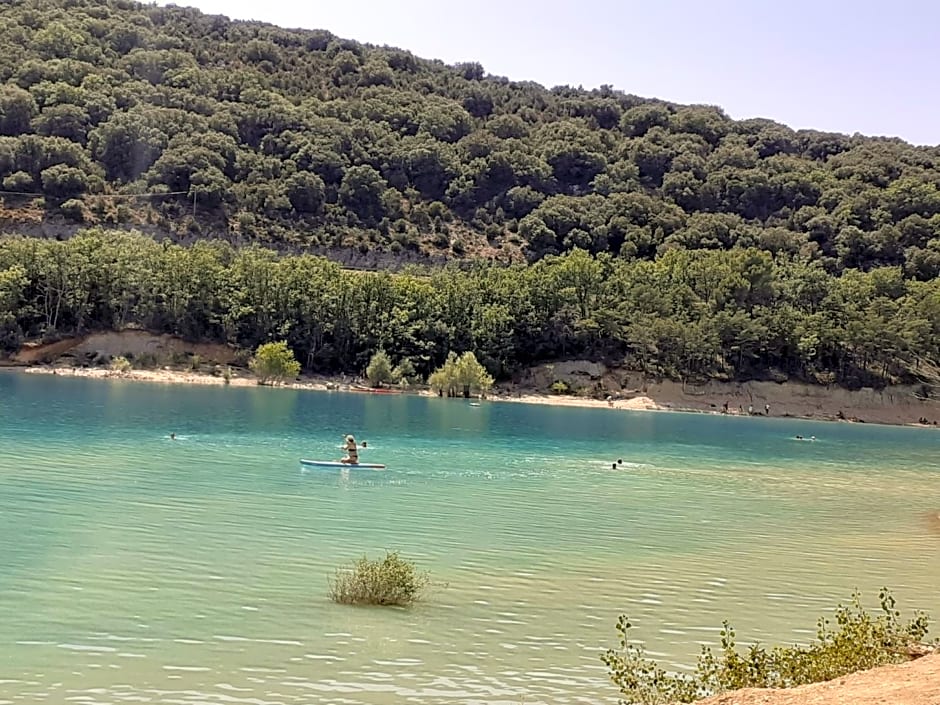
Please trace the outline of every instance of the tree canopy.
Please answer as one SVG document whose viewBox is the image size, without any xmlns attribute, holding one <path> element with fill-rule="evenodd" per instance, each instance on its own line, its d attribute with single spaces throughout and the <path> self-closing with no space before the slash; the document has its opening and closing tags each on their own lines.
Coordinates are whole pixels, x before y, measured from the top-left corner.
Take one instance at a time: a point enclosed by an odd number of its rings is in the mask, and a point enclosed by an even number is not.
<svg viewBox="0 0 940 705">
<path fill-rule="evenodd" d="M 10 0 L 0 16 L 0 194 L 7 231 L 35 232 L 17 224 L 60 219 L 55 232 L 76 236 L 61 242 L 12 237 L 0 239 L 0 346 L 9 350 L 25 338 L 135 325 L 192 338 L 233 342 L 247 350 L 282 339 L 305 369 L 361 372 L 379 349 L 398 362 L 391 378 L 424 378 L 455 354 L 473 353 L 488 373 L 501 378 L 531 363 L 576 356 L 614 361 L 673 378 L 802 378 L 850 385 L 938 378 L 940 327 L 940 147 L 916 147 L 899 140 L 795 130 L 766 119 L 732 120 L 716 106 L 681 105 L 613 90 L 541 86 L 494 76 L 472 61 L 450 66 L 399 49 L 361 44 L 318 30 L 294 30 L 125 0 Z M 315 253 L 338 257 L 365 252 L 398 269 L 435 253 L 444 267 L 365 275 L 347 272 Z M 130 234 L 133 227 L 164 239 Z"/>
<path fill-rule="evenodd" d="M 488 375 L 503 379 L 530 365 L 565 358 L 599 359 L 672 379 L 798 379 L 856 387 L 920 380 L 929 385 L 940 380 L 940 279 L 924 282 L 905 278 L 901 267 L 889 266 L 831 276 L 819 262 L 777 257 L 756 247 L 721 250 L 670 250 L 652 261 L 596 256 L 579 249 L 528 265 L 477 264 L 473 267 L 415 268 L 401 273 L 348 271 L 320 256 L 280 255 L 258 246 L 240 247 L 214 241 L 187 246 L 157 242 L 142 234 L 89 230 L 65 241 L 0 236 L 0 344 L 13 349 L 24 339 L 134 326 L 200 340 L 231 343 L 247 351 L 280 340 L 278 358 L 291 356 L 310 371 L 361 373 L 381 350 L 382 382 L 392 361 L 398 361 L 391 380 L 425 378 L 442 365 L 441 390 L 462 395 L 467 385 L 485 392 Z"/>
<path fill-rule="evenodd" d="M 607 86 L 590 91 L 564 86 L 549 88 L 490 75 L 474 61 L 449 66 L 399 49 L 361 44 L 321 31 L 289 30 L 255 22 L 234 21 L 183 7 L 144 5 L 125 0 L 10 0 L 0 21 L 0 170 L 6 209 L 36 209 L 93 225 L 132 225 L 162 229 L 181 237 L 212 235 L 300 250 L 362 252 L 529 261 L 579 248 L 590 254 L 650 260 L 670 250 L 729 250 L 755 248 L 837 274 L 894 267 L 908 280 L 928 281 L 940 274 L 940 150 L 893 140 L 798 130 L 764 119 L 734 121 L 714 105 L 682 105 L 630 95 Z"/>
</svg>

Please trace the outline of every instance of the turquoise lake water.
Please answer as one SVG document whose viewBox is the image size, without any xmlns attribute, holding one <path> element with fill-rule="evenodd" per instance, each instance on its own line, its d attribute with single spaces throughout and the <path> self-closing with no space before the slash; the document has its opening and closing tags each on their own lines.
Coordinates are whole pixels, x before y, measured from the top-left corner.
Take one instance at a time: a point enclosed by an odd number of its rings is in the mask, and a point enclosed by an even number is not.
<svg viewBox="0 0 940 705">
<path fill-rule="evenodd" d="M 936 430 L 485 402 L 475 408 L 462 400 L 246 388 L 166 386 L 6 373 L 0 374 L 0 702 L 313 704 L 328 703 L 613 703 L 617 696 L 598 655 L 617 643 L 616 618 L 627 612 L 650 651 L 675 668 L 692 665 L 702 643 L 715 643 L 722 619 L 731 618 L 741 640 L 794 641 L 812 637 L 817 617 L 859 588 L 871 606 L 882 584 L 892 588 L 902 610 L 925 609 L 940 619 L 940 539 L 927 518 L 940 510 L 940 433 Z M 446 585 L 411 610 L 342 607 L 327 600 L 327 581 L 337 567 L 364 554 L 377 556 L 398 549 Z M 338 459 L 346 432 L 369 442 L 362 460 L 388 464 L 386 472 L 301 469 L 298 458 Z M 818 436 L 816 442 L 793 441 L 795 434 Z"/>
</svg>

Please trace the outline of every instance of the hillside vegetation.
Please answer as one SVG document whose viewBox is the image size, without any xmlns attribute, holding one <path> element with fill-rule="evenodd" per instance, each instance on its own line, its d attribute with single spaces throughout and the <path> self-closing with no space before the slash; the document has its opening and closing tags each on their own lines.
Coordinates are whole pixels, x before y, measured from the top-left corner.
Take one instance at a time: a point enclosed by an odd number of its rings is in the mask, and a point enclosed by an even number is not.
<svg viewBox="0 0 940 705">
<path fill-rule="evenodd" d="M 940 357 L 940 282 L 907 281 L 896 266 L 830 277 L 816 264 L 776 259 L 757 248 L 715 251 L 671 249 L 653 262 L 591 255 L 580 249 L 528 265 L 478 264 L 394 273 L 349 272 L 323 258 L 307 255 L 282 256 L 258 246 L 236 248 L 216 240 L 187 246 L 158 243 L 144 235 L 91 230 L 65 241 L 0 236 L 0 347 L 16 348 L 22 339 L 136 325 L 197 340 L 230 342 L 249 350 L 264 342 L 285 339 L 307 370 L 362 372 L 374 352 L 383 348 L 397 365 L 406 358 L 423 378 L 446 361 L 449 351 L 473 351 L 497 377 L 534 363 L 569 357 L 601 359 L 672 379 L 798 378 L 853 387 L 921 378 L 925 395 L 937 394 L 935 361 Z"/>
<path fill-rule="evenodd" d="M 104 224 L 145 219 L 172 230 L 231 234 L 290 245 L 424 250 L 509 258 L 522 252 L 531 257 L 577 248 L 631 258 L 651 258 L 666 249 L 761 248 L 774 254 L 821 262 L 829 272 L 899 265 L 907 277 L 928 280 L 940 274 L 940 151 L 889 140 L 792 130 L 767 120 L 732 121 L 716 107 L 675 105 L 602 89 L 545 88 L 491 76 L 477 62 L 448 67 L 401 50 L 367 46 L 320 31 L 287 30 L 259 23 L 235 22 L 187 8 L 146 6 L 124 0 L 11 0 L 0 13 L 0 175 L 4 191 L 43 194 L 34 205 L 77 219 Z M 170 193 L 162 198 L 118 199 L 101 196 Z M 9 208 L 27 205 L 31 199 L 5 199 Z"/>
<path fill-rule="evenodd" d="M 244 346 L 285 339 L 308 369 L 360 371 L 378 348 L 426 374 L 445 361 L 448 351 L 472 350 L 499 376 L 530 363 L 575 356 L 601 358 L 674 378 L 799 378 L 851 386 L 920 380 L 930 395 L 940 353 L 940 150 L 889 140 L 794 130 L 767 120 L 732 121 L 716 107 L 676 105 L 613 91 L 544 87 L 491 76 L 477 63 L 448 66 L 396 49 L 367 46 L 320 31 L 293 30 L 120 0 L 11 0 L 0 8 L 0 165 L 3 229 L 12 234 L 35 232 L 21 223 L 66 221 L 92 230 L 68 242 L 0 239 L 0 346 L 14 349 L 23 339 L 130 325 Z M 462 265 L 394 275 L 351 273 L 302 252 L 366 252 L 404 261 L 434 254 Z M 114 232 L 133 227 L 192 247 Z"/>
</svg>

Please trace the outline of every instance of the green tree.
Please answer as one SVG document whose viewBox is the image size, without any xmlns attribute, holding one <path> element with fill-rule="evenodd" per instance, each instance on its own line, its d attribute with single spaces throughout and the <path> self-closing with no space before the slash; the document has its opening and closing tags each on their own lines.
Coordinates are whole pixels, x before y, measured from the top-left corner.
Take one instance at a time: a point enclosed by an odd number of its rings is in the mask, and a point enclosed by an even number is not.
<svg viewBox="0 0 940 705">
<path fill-rule="evenodd" d="M 449 352 L 444 364 L 436 369 L 429 375 L 428 384 L 431 389 L 440 396 L 445 396 L 452 397 L 457 395 L 457 376 L 456 371 L 457 355 L 453 352 Z"/>
<path fill-rule="evenodd" d="M 300 371 L 300 363 L 296 361 L 293 353 L 284 341 L 261 344 L 257 349 L 251 363 L 251 368 L 258 377 L 259 384 L 277 384 L 296 377 Z"/>
<path fill-rule="evenodd" d="M 364 165 L 350 168 L 345 172 L 338 192 L 340 201 L 344 206 L 354 213 L 366 224 L 375 224 L 383 217 L 385 210 L 382 198 L 387 188 L 387 184 L 379 172 L 370 166 Z"/>
<path fill-rule="evenodd" d="M 411 360 L 407 357 L 401 359 L 392 372 L 392 378 L 394 382 L 407 386 L 413 383 L 416 379 L 417 373 Z"/>
<path fill-rule="evenodd" d="M 432 389 L 440 395 L 453 396 L 461 395 L 465 398 L 469 398 L 472 392 L 484 393 L 490 389 L 494 380 L 478 361 L 473 353 L 469 351 L 458 357 L 455 352 L 450 352 L 444 364 L 433 372 L 429 378 L 428 382 Z"/>
<path fill-rule="evenodd" d="M 469 351 L 462 354 L 456 363 L 455 376 L 456 383 L 461 388 L 464 398 L 469 398 L 472 392 L 484 394 L 492 387 L 494 381 L 487 371 L 477 360 L 474 354 Z"/>
<path fill-rule="evenodd" d="M 21 171 L 17 171 L 3 179 L 3 190 L 19 192 L 29 192 L 33 190 L 34 184 L 32 177 L 27 172 Z"/>
<path fill-rule="evenodd" d="M 108 179 L 113 180 L 132 181 L 145 173 L 159 157 L 168 142 L 167 136 L 160 130 L 150 125 L 146 116 L 131 112 L 118 114 L 92 131 L 89 136 L 89 148 L 93 157 L 103 165 Z"/>
<path fill-rule="evenodd" d="M 286 186 L 287 197 L 295 211 L 306 214 L 314 214 L 319 213 L 323 205 L 325 197 L 325 186 L 323 180 L 315 174 L 307 172 L 298 172 L 287 179 Z"/>
<path fill-rule="evenodd" d="M 591 311 L 593 299 L 599 291 L 602 278 L 602 267 L 600 263 L 591 257 L 583 250 L 576 248 L 560 260 L 557 275 L 561 286 L 571 291 L 577 304 L 579 314 L 582 319 L 588 318 Z"/>
<path fill-rule="evenodd" d="M 88 111 L 79 106 L 70 104 L 48 106 L 34 121 L 34 126 L 38 134 L 49 136 L 58 136 L 81 144 L 85 144 L 90 122 Z"/>
<path fill-rule="evenodd" d="M 25 269 L 19 264 L 3 269 L 0 263 L 0 350 L 11 350 L 17 348 L 21 337 L 21 331 L 18 318 L 24 289 L 28 283 Z"/>
<path fill-rule="evenodd" d="M 378 350 L 371 358 L 366 369 L 366 377 L 373 386 L 380 387 L 393 381 L 394 377 L 391 360 L 388 355 L 384 350 Z"/>
<path fill-rule="evenodd" d="M 86 191 L 88 187 L 87 177 L 81 170 L 62 164 L 58 164 L 42 171 L 40 175 L 43 191 L 47 194 L 56 198 L 63 199 L 71 198 L 80 195 Z"/>
<path fill-rule="evenodd" d="M 0 135 L 18 135 L 29 131 L 32 118 L 38 112 L 36 102 L 30 93 L 17 86 L 8 84 L 0 88 Z"/>
</svg>

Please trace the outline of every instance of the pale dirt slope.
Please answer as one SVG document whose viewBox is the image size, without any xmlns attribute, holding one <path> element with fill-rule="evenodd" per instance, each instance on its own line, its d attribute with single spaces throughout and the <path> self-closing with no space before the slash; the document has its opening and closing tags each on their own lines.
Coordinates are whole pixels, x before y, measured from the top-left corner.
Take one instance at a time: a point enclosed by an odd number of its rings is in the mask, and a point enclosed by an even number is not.
<svg viewBox="0 0 940 705">
<path fill-rule="evenodd" d="M 25 345 L 12 358 L 13 363 L 30 364 L 52 362 L 66 354 L 79 356 L 89 354 L 100 354 L 113 357 L 128 354 L 132 356 L 153 355 L 161 360 L 170 358 L 174 355 L 198 355 L 206 362 L 229 364 L 235 360 L 237 352 L 234 348 L 222 344 L 188 342 L 174 336 L 152 334 L 145 331 L 129 329 L 115 332 L 98 332 L 46 344 L 34 343 Z"/>
<path fill-rule="evenodd" d="M 732 692 L 699 701 L 698 705 L 940 705 L 940 654 L 933 654 L 903 664 L 887 666 L 853 674 L 828 682 L 809 685 L 791 689 L 746 689 Z"/>
</svg>

